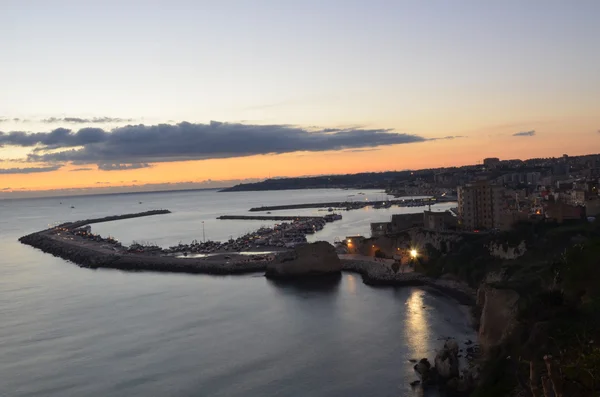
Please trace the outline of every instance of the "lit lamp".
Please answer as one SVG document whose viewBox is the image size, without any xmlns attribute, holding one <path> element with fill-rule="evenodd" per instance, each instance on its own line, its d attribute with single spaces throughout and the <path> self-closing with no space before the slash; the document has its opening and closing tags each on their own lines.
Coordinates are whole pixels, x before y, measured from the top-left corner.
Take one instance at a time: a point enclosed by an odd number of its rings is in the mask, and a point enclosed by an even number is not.
<svg viewBox="0 0 600 397">
<path fill-rule="evenodd" d="M 411 248 L 410 253 L 411 258 L 415 259 L 418 255 L 418 253 L 416 249 L 412 249 Z"/>
</svg>

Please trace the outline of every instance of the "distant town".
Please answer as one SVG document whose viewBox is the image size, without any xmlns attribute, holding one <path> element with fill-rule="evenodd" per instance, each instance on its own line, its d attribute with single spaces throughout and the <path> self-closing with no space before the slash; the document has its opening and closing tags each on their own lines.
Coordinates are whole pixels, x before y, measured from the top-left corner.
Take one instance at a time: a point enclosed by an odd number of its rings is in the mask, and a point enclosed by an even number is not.
<svg viewBox="0 0 600 397">
<path fill-rule="evenodd" d="M 571 156 L 565 155 L 558 158 L 537 158 L 526 160 L 504 160 L 497 158 L 486 158 L 480 165 L 408 171 L 321 176 L 313 177 L 271 179 L 256 183 L 236 185 L 223 191 L 243 191 L 324 188 L 384 189 L 386 193 L 399 197 L 408 196 L 431 196 L 444 201 L 458 201 L 454 214 L 426 211 L 421 221 L 407 220 L 407 225 L 397 223 L 410 217 L 398 216 L 396 222 L 372 225 L 372 232 L 374 236 L 405 228 L 409 224 L 436 230 L 458 230 L 477 232 L 510 229 L 515 223 L 530 219 L 550 219 L 559 222 L 596 216 L 600 211 L 600 198 L 598 194 L 600 175 L 600 155 Z"/>
</svg>

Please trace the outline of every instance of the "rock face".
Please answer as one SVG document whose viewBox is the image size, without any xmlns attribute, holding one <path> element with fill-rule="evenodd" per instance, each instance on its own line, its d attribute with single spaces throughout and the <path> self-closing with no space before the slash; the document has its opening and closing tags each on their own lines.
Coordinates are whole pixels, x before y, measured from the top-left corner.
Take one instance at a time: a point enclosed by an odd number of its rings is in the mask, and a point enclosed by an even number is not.
<svg viewBox="0 0 600 397">
<path fill-rule="evenodd" d="M 339 274 L 342 269 L 342 264 L 333 245 L 327 242 L 321 241 L 313 243 L 299 245 L 292 251 L 278 256 L 276 260 L 268 265 L 266 271 L 266 276 L 272 278 L 293 278 L 297 277 Z"/>
<path fill-rule="evenodd" d="M 519 295 L 515 290 L 494 288 L 488 285 L 482 285 L 478 291 L 477 296 L 477 304 L 482 310 L 480 321 L 479 338 L 484 353 L 491 348 L 500 344 L 512 331 L 516 325 L 517 305 L 519 299 Z"/>
<path fill-rule="evenodd" d="M 490 255 L 498 258 L 505 259 L 509 260 L 516 259 L 525 254 L 527 250 L 527 246 L 525 241 L 521 241 L 517 246 L 511 246 L 503 244 L 497 243 L 493 243 L 488 246 L 488 248 Z"/>
</svg>

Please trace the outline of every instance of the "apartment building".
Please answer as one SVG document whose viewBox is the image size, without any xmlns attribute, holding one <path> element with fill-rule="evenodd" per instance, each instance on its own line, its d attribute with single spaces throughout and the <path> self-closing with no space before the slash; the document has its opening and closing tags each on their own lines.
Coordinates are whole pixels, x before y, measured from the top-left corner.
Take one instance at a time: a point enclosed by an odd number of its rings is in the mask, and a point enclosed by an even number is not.
<svg viewBox="0 0 600 397">
<path fill-rule="evenodd" d="M 463 186 L 459 186 L 457 190 L 458 194 L 458 205 L 459 225 L 466 230 L 491 229 L 500 227 L 502 222 L 501 217 L 504 199 L 503 188 L 495 185 L 491 185 L 488 181 L 479 181 L 474 183 Z"/>
</svg>

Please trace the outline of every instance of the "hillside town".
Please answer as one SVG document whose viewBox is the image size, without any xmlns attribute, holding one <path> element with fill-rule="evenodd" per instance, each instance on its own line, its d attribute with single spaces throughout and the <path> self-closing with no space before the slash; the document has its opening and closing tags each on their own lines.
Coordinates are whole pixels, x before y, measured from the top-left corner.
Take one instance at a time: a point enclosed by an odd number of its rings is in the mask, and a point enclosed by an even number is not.
<svg viewBox="0 0 600 397">
<path fill-rule="evenodd" d="M 565 155 L 560 158 L 522 160 L 502 160 L 498 158 L 485 158 L 481 165 L 455 168 L 415 171 L 406 180 L 393 182 L 393 186 L 388 188 L 387 192 L 396 196 L 421 195 L 432 195 L 456 199 L 458 206 L 450 213 L 426 211 L 418 216 L 410 215 L 397 215 L 388 223 L 371 224 L 372 234 L 376 236 L 418 226 L 435 231 L 452 230 L 467 232 L 484 232 L 510 230 L 517 222 L 548 219 L 561 223 L 566 221 L 596 217 L 600 212 L 599 184 L 600 180 L 600 155 L 572 157 Z"/>
</svg>

